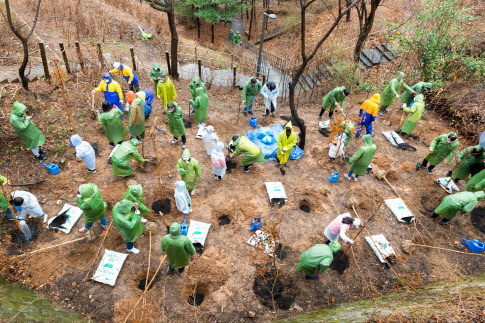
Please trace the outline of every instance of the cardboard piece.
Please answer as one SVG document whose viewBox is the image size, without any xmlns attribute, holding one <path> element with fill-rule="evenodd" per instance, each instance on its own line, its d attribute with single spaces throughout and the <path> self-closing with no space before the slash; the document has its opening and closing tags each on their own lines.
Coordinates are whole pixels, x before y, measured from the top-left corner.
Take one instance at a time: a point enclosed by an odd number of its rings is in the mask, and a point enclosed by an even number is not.
<svg viewBox="0 0 485 323">
<path fill-rule="evenodd" d="M 367 236 L 365 238 L 369 245 L 376 255 L 381 263 L 386 263 L 386 262 L 385 258 L 389 258 L 388 257 L 392 259 L 392 261 L 396 258 L 395 253 L 393 249 L 388 241 L 384 236 L 383 234 L 377 234 L 379 235 Z"/>
<path fill-rule="evenodd" d="M 189 225 L 188 232 L 187 236 L 189 239 L 193 244 L 198 243 L 200 243 L 203 247 L 211 225 L 210 223 L 199 222 L 194 220 L 189 220 Z"/>
<path fill-rule="evenodd" d="M 414 220 L 414 216 L 413 215 L 406 206 L 404 202 L 401 198 L 397 198 L 393 199 L 389 199 L 385 200 L 386 205 L 388 206 L 392 213 L 396 216 L 399 221 L 405 223 L 410 224 Z"/>
<path fill-rule="evenodd" d="M 128 254 L 120 253 L 106 249 L 105 248 L 105 253 L 96 271 L 91 279 L 92 279 L 98 282 L 112 286 L 114 286 L 117 278 L 125 261 Z"/>
<path fill-rule="evenodd" d="M 82 210 L 79 208 L 65 203 L 63 207 L 59 213 L 54 217 L 48 220 L 47 224 L 47 228 L 49 228 L 49 225 L 61 214 L 67 210 L 66 214 L 67 218 L 66 222 L 59 228 L 58 229 L 59 230 L 67 234 L 69 234 L 71 230 L 76 223 L 82 215 Z M 56 229 L 57 231 L 57 228 L 52 228 Z"/>
</svg>

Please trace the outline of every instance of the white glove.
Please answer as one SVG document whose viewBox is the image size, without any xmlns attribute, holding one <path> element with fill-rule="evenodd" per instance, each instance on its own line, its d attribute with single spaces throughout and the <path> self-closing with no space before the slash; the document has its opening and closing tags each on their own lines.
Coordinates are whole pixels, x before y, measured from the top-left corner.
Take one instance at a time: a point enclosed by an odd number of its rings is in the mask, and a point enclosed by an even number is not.
<svg viewBox="0 0 485 323">
<path fill-rule="evenodd" d="M 122 99 L 121 98 L 120 102 L 122 106 L 124 101 Z"/>
<path fill-rule="evenodd" d="M 128 81 L 128 84 L 131 85 L 132 84 L 131 81 Z"/>
<path fill-rule="evenodd" d="M 242 104 L 245 105 L 246 100 L 242 100 Z"/>
<path fill-rule="evenodd" d="M 347 242 L 353 245 L 354 244 L 354 240 L 350 240 Z"/>
<path fill-rule="evenodd" d="M 432 152 L 435 150 L 433 148 L 429 148 L 429 151 Z"/>
<path fill-rule="evenodd" d="M 94 90 L 92 90 L 91 93 L 94 94 L 97 92 Z"/>
<path fill-rule="evenodd" d="M 399 94 L 396 94 L 396 98 L 400 98 Z"/>
</svg>

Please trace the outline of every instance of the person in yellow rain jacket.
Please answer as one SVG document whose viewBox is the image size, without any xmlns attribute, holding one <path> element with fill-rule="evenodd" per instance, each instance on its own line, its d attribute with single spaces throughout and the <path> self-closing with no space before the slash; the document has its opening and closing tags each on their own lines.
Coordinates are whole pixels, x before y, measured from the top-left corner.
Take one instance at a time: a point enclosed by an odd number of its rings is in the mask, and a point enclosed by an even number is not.
<svg viewBox="0 0 485 323">
<path fill-rule="evenodd" d="M 163 72 L 161 76 L 159 77 L 159 81 L 157 87 L 157 95 L 158 99 L 162 99 L 164 109 L 167 108 L 167 104 L 170 102 L 174 102 L 174 101 L 177 97 L 176 90 L 174 85 L 172 81 L 168 78 L 164 72 L 165 71 L 161 71 Z"/>
<path fill-rule="evenodd" d="M 277 139 L 278 147 L 277 157 L 276 164 L 277 168 L 280 164 L 284 164 L 287 167 L 289 167 L 288 160 L 291 152 L 293 148 L 297 142 L 297 135 L 293 131 L 292 124 L 290 120 L 285 126 L 283 131 L 279 134 Z"/>
<path fill-rule="evenodd" d="M 359 137 L 364 127 L 366 128 L 366 134 L 373 136 L 375 135 L 372 132 L 373 127 L 373 123 L 375 120 L 379 110 L 379 106 L 381 97 L 379 93 L 374 93 L 370 99 L 365 101 L 361 106 L 359 113 L 359 122 L 357 126 L 357 132 L 355 137 Z"/>
<path fill-rule="evenodd" d="M 116 105 L 123 113 L 124 111 L 122 106 L 123 102 L 123 96 L 120 85 L 116 81 L 112 80 L 110 73 L 105 73 L 102 78 L 102 80 L 97 88 L 92 91 L 93 95 L 96 92 L 104 92 L 105 100 L 111 105 Z M 119 117 L 123 120 L 123 115 Z"/>
<path fill-rule="evenodd" d="M 129 67 L 125 66 L 122 64 L 118 62 L 114 62 L 113 65 L 114 69 L 110 70 L 110 74 L 122 73 L 121 74 L 124 79 L 125 79 L 128 84 L 131 91 L 136 92 L 140 91 L 139 80 L 139 79 L 135 72 Z"/>
</svg>

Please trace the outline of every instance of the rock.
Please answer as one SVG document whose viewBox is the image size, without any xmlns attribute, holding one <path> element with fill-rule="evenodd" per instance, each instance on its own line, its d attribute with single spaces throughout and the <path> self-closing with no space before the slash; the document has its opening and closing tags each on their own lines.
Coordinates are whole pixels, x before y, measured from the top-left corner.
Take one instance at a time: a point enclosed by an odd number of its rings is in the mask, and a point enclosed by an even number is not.
<svg viewBox="0 0 485 323">
<path fill-rule="evenodd" d="M 248 311 L 246 315 L 247 317 L 254 318 L 256 315 L 257 314 L 253 311 Z"/>
<path fill-rule="evenodd" d="M 145 225 L 146 230 L 152 232 L 152 234 L 156 234 L 157 233 L 159 228 L 158 229 L 158 225 L 154 222 L 150 222 Z"/>
<path fill-rule="evenodd" d="M 406 253 L 409 254 L 411 254 L 415 249 L 416 248 L 412 245 L 412 241 L 410 240 L 404 240 L 401 245 L 402 250 Z"/>
</svg>

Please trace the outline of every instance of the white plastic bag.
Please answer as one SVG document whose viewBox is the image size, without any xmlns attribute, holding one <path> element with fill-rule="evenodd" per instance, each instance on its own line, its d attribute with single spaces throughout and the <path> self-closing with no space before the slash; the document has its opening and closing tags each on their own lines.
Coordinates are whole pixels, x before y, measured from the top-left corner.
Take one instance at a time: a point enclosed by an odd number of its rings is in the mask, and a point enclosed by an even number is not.
<svg viewBox="0 0 485 323">
<path fill-rule="evenodd" d="M 114 287 L 117 278 L 120 272 L 124 262 L 129 254 L 120 253 L 113 251 L 105 249 L 105 253 L 96 271 L 91 279 L 101 283 L 107 284 Z"/>
<path fill-rule="evenodd" d="M 273 199 L 280 200 L 284 200 L 286 203 L 287 199 L 286 194 L 283 186 L 281 182 L 265 182 L 266 189 L 269 197 L 270 203 L 273 203 Z"/>
<path fill-rule="evenodd" d="M 388 206 L 392 213 L 396 216 L 399 221 L 405 223 L 409 224 L 414 220 L 414 216 L 413 215 L 409 210 L 402 199 L 400 198 L 394 198 L 396 199 L 391 199 L 385 200 L 386 205 Z"/>
<path fill-rule="evenodd" d="M 389 258 L 395 259 L 395 253 L 393 249 L 388 241 L 384 236 L 383 234 L 377 234 L 379 235 L 367 236 L 365 238 L 369 245 L 376 255 L 380 261 L 382 263 L 386 263 L 385 257 L 386 258 L 391 257 Z"/>
<path fill-rule="evenodd" d="M 67 210 L 66 214 L 67 218 L 66 222 L 64 222 L 60 228 L 55 228 L 67 234 L 69 234 L 71 230 L 76 223 L 82 215 L 82 211 L 80 208 L 70 205 L 66 203 L 61 210 L 56 216 L 49 219 L 47 224 L 47 228 L 49 228 L 49 225 L 61 214 Z"/>
</svg>

